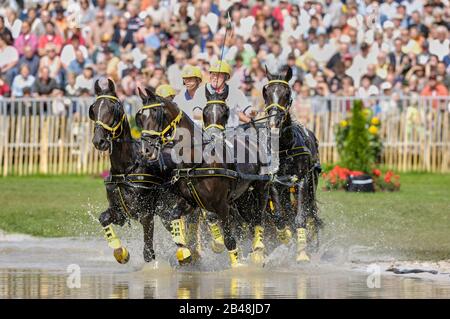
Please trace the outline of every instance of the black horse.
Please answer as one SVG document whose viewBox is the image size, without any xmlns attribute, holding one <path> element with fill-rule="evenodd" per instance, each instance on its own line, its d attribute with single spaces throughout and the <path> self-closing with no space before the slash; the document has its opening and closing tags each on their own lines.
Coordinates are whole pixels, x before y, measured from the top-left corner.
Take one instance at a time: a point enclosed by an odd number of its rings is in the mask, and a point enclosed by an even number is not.
<svg viewBox="0 0 450 319">
<path fill-rule="evenodd" d="M 238 249 L 231 225 L 231 211 L 233 207 L 233 201 L 241 196 L 250 186 L 250 181 L 242 180 L 232 171 L 228 169 L 227 165 L 219 155 L 221 147 L 213 148 L 211 143 L 204 143 L 202 130 L 198 127 L 180 110 L 176 104 L 164 98 L 157 96 L 151 91 L 146 88 L 146 95 L 139 89 L 144 105 L 136 115 L 136 122 L 143 128 L 142 133 L 143 149 L 148 160 L 161 163 L 171 175 L 173 186 L 173 192 L 178 195 L 180 199 L 170 214 L 173 239 L 179 247 L 177 251 L 177 259 L 181 263 L 190 258 L 191 254 L 186 245 L 184 226 L 180 216 L 191 211 L 190 207 L 198 207 L 218 215 L 224 234 L 224 243 L 230 255 L 230 260 L 233 267 L 239 265 Z M 259 171 L 255 165 L 244 165 L 241 169 L 248 174 L 255 174 Z M 179 155 L 182 151 L 183 161 L 179 156 L 172 156 L 175 154 Z"/>
<path fill-rule="evenodd" d="M 265 247 L 264 242 L 263 211 L 268 201 L 270 189 L 268 182 L 255 179 L 251 184 L 251 188 L 245 192 L 242 196 L 235 200 L 235 211 L 237 216 L 242 218 L 245 222 L 236 225 L 243 226 L 250 225 L 254 232 L 252 247 L 251 259 L 255 264 L 260 264 L 264 261 Z M 240 129 L 244 130 L 244 125 L 238 128 L 226 129 L 226 125 L 229 118 L 230 111 L 226 103 L 229 91 L 227 84 L 222 93 L 211 93 L 205 86 L 205 95 L 207 100 L 207 104 L 203 109 L 203 124 L 206 135 L 220 140 L 223 145 L 224 152 L 229 151 L 237 150 L 239 142 L 255 143 L 258 148 L 257 132 L 255 126 L 253 134 L 249 134 L 248 142 L 236 137 Z M 233 161 L 227 163 L 229 169 L 242 173 L 249 164 L 245 163 Z M 257 168 L 253 171 L 260 170 L 261 164 L 259 156 L 256 162 L 252 163 Z M 252 127 L 247 125 L 246 128 L 251 129 Z M 255 137 L 252 140 L 251 136 Z M 244 234 L 246 229 L 243 229 Z"/>
<path fill-rule="evenodd" d="M 273 188 L 274 194 L 273 198 L 277 205 L 277 210 L 283 210 L 276 213 L 275 223 L 279 233 L 289 237 L 289 227 L 294 225 L 297 235 L 297 261 L 301 262 L 310 260 L 309 254 L 317 249 L 319 244 L 319 232 L 322 222 L 318 215 L 318 209 L 316 199 L 317 184 L 320 171 L 320 165 L 317 139 L 313 133 L 301 124 L 293 121 L 289 112 L 292 103 L 291 90 L 288 83 L 292 76 L 292 70 L 288 67 L 284 75 L 273 75 L 265 68 L 269 83 L 263 87 L 263 95 L 266 105 L 265 109 L 268 117 L 267 123 L 273 134 L 279 134 L 279 147 L 278 154 L 279 162 L 277 175 L 296 175 L 300 181 L 298 185 L 289 187 L 277 185 Z"/>
<path fill-rule="evenodd" d="M 99 151 L 109 151 L 111 168 L 109 177 L 105 179 L 105 183 L 109 208 L 99 216 L 99 222 L 103 227 L 106 238 L 110 247 L 114 249 L 114 256 L 119 263 L 126 263 L 129 259 L 129 254 L 112 228 L 112 223 L 121 226 L 131 219 L 136 219 L 142 224 L 144 235 L 144 248 L 143 253 L 145 262 L 149 262 L 155 259 L 153 244 L 154 216 L 157 206 L 163 204 L 160 200 L 163 193 L 160 186 L 162 182 L 161 173 L 158 165 L 141 165 L 141 145 L 139 141 L 132 138 L 128 121 L 122 104 L 116 95 L 114 83 L 109 78 L 102 89 L 98 79 L 95 83 L 96 101 L 89 107 L 89 118 L 95 122 L 94 134 L 92 142 Z"/>
</svg>

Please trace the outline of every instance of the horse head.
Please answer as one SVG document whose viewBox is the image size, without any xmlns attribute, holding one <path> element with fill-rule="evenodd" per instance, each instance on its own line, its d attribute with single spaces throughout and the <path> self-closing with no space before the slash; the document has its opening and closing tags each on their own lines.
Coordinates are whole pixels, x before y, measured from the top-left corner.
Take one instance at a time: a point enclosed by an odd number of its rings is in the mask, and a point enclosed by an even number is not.
<svg viewBox="0 0 450 319">
<path fill-rule="evenodd" d="M 123 122 L 125 121 L 126 117 L 123 106 L 117 96 L 115 90 L 115 86 L 113 81 L 109 79 L 102 79 L 96 81 L 94 86 L 95 90 L 96 98 L 95 102 L 89 107 L 89 118 L 95 122 L 94 135 L 92 141 L 96 148 L 101 151 L 105 151 L 111 148 L 112 141 L 123 135 L 124 131 Z"/>
<path fill-rule="evenodd" d="M 268 120 L 268 124 L 271 129 L 280 128 L 283 122 L 286 118 L 289 112 L 289 109 L 292 103 L 291 89 L 288 82 L 292 79 L 292 70 L 289 66 L 283 75 L 272 75 L 268 70 L 266 65 L 266 74 L 269 81 L 263 88 L 263 97 L 266 105 L 265 110 L 269 119 Z"/>
</svg>

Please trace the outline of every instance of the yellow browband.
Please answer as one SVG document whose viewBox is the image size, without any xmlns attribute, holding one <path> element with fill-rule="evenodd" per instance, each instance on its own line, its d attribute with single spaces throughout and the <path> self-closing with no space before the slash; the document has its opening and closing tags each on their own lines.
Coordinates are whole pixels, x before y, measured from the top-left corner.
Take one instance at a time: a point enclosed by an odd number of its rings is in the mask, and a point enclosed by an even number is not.
<svg viewBox="0 0 450 319">
<path fill-rule="evenodd" d="M 112 134 L 112 139 L 116 139 L 117 138 L 121 135 L 123 131 L 122 126 L 124 119 L 125 121 L 126 116 L 124 113 L 120 121 L 113 128 L 108 125 L 99 120 L 98 119 L 95 123 L 99 125 L 106 130 L 111 132 Z M 106 98 L 119 102 L 119 100 L 117 97 L 110 95 L 101 95 L 96 97 L 96 100 L 103 98 Z M 120 133 L 116 136 L 116 131 L 120 128 L 121 128 Z"/>
<path fill-rule="evenodd" d="M 267 83 L 269 84 L 276 83 L 281 83 L 289 86 L 289 83 L 287 81 L 283 80 L 271 80 Z"/>
<path fill-rule="evenodd" d="M 206 102 L 207 105 L 212 104 L 226 104 L 226 102 L 221 100 L 211 100 Z"/>
<path fill-rule="evenodd" d="M 180 109 L 180 112 L 172 122 L 160 132 L 159 132 L 152 130 L 142 130 L 142 134 L 147 134 L 155 136 L 159 136 L 161 139 L 162 145 L 164 145 L 171 141 L 175 138 L 177 125 L 178 125 L 182 118 L 183 114 L 183 113 Z M 173 132 L 172 132 L 171 136 L 166 138 L 165 135 L 171 128 L 173 128 Z M 142 108 L 149 108 L 154 107 L 162 104 L 153 105 L 155 104 L 147 106 Z"/>
<path fill-rule="evenodd" d="M 119 102 L 119 99 L 117 97 L 110 95 L 99 95 L 101 96 L 97 96 L 96 99 L 97 100 L 102 98 L 106 98 L 114 100 L 118 102 Z"/>
<path fill-rule="evenodd" d="M 265 107 L 264 111 L 266 112 L 270 109 L 274 107 L 276 107 L 281 110 L 285 112 L 287 111 L 287 109 L 286 107 L 281 105 L 277 103 L 273 103 L 266 107 Z M 289 83 L 287 81 L 283 80 L 271 80 L 268 82 L 268 86 L 270 84 L 277 83 L 281 83 L 286 85 L 289 86 Z"/>
<path fill-rule="evenodd" d="M 219 124 L 214 124 L 214 123 L 209 125 L 205 128 L 204 129 L 205 131 L 209 129 L 210 128 L 214 127 L 220 129 L 218 130 L 224 131 L 225 129 L 225 127 L 224 126 Z"/>
</svg>

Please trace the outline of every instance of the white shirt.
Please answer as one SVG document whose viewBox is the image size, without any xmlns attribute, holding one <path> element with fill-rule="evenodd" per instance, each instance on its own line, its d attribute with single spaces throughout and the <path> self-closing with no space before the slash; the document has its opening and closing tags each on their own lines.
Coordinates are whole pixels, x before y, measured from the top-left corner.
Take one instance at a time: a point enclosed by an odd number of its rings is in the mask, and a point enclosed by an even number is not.
<svg viewBox="0 0 450 319">
<path fill-rule="evenodd" d="M 19 60 L 19 55 L 17 49 L 12 46 L 7 46 L 2 50 L 0 52 L 0 67 L 2 67 L 10 63 L 15 62 Z"/>
<path fill-rule="evenodd" d="M 234 86 L 229 86 L 229 91 L 228 96 L 225 101 L 230 111 L 229 117 L 226 127 L 237 127 L 239 124 L 239 113 L 245 109 L 250 103 L 247 98 L 241 90 Z M 203 111 L 203 109 L 206 105 L 207 101 L 205 93 L 205 85 L 201 85 L 197 90 L 194 96 L 193 100 L 193 107 L 199 106 Z"/>
<path fill-rule="evenodd" d="M 442 42 L 436 39 L 430 41 L 429 46 L 429 52 L 434 55 L 438 56 L 439 60 L 442 61 L 444 57 L 450 53 L 450 40 L 448 39 L 447 39 Z"/>
<path fill-rule="evenodd" d="M 176 103 L 179 108 L 192 120 L 201 127 L 201 121 L 195 120 L 194 117 L 194 107 L 195 107 L 193 98 L 189 99 L 187 97 L 188 94 L 186 89 L 182 89 L 174 98 L 173 102 Z M 199 87 L 196 92 L 200 89 Z"/>
</svg>

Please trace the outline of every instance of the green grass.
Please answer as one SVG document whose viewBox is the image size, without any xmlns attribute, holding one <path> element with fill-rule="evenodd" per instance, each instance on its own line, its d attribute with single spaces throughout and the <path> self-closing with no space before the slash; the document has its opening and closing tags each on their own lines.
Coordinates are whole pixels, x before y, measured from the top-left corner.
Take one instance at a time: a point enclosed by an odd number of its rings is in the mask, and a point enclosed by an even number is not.
<svg viewBox="0 0 450 319">
<path fill-rule="evenodd" d="M 333 192 L 319 191 L 320 213 L 325 222 L 323 242 L 335 240 L 344 246 L 359 245 L 374 247 L 388 253 L 393 252 L 409 258 L 438 259 L 450 258 L 450 174 L 410 174 L 401 174 L 401 191 L 393 193 L 358 194 L 337 191 Z M 6 232 L 23 233 L 46 237 L 98 235 L 99 228 L 96 218 L 106 206 L 105 192 L 102 180 L 98 178 L 70 176 L 66 177 L 39 177 L 9 177 L 0 179 L 0 228 Z"/>
<path fill-rule="evenodd" d="M 53 237 L 86 235 L 98 230 L 98 225 L 94 220 L 107 205 L 105 191 L 102 179 L 84 176 L 80 177 L 76 176 L 50 177 L 34 176 L 32 177 L 12 177 L 0 178 L 0 229 L 8 232 L 23 233 L 36 236 Z"/>
</svg>

